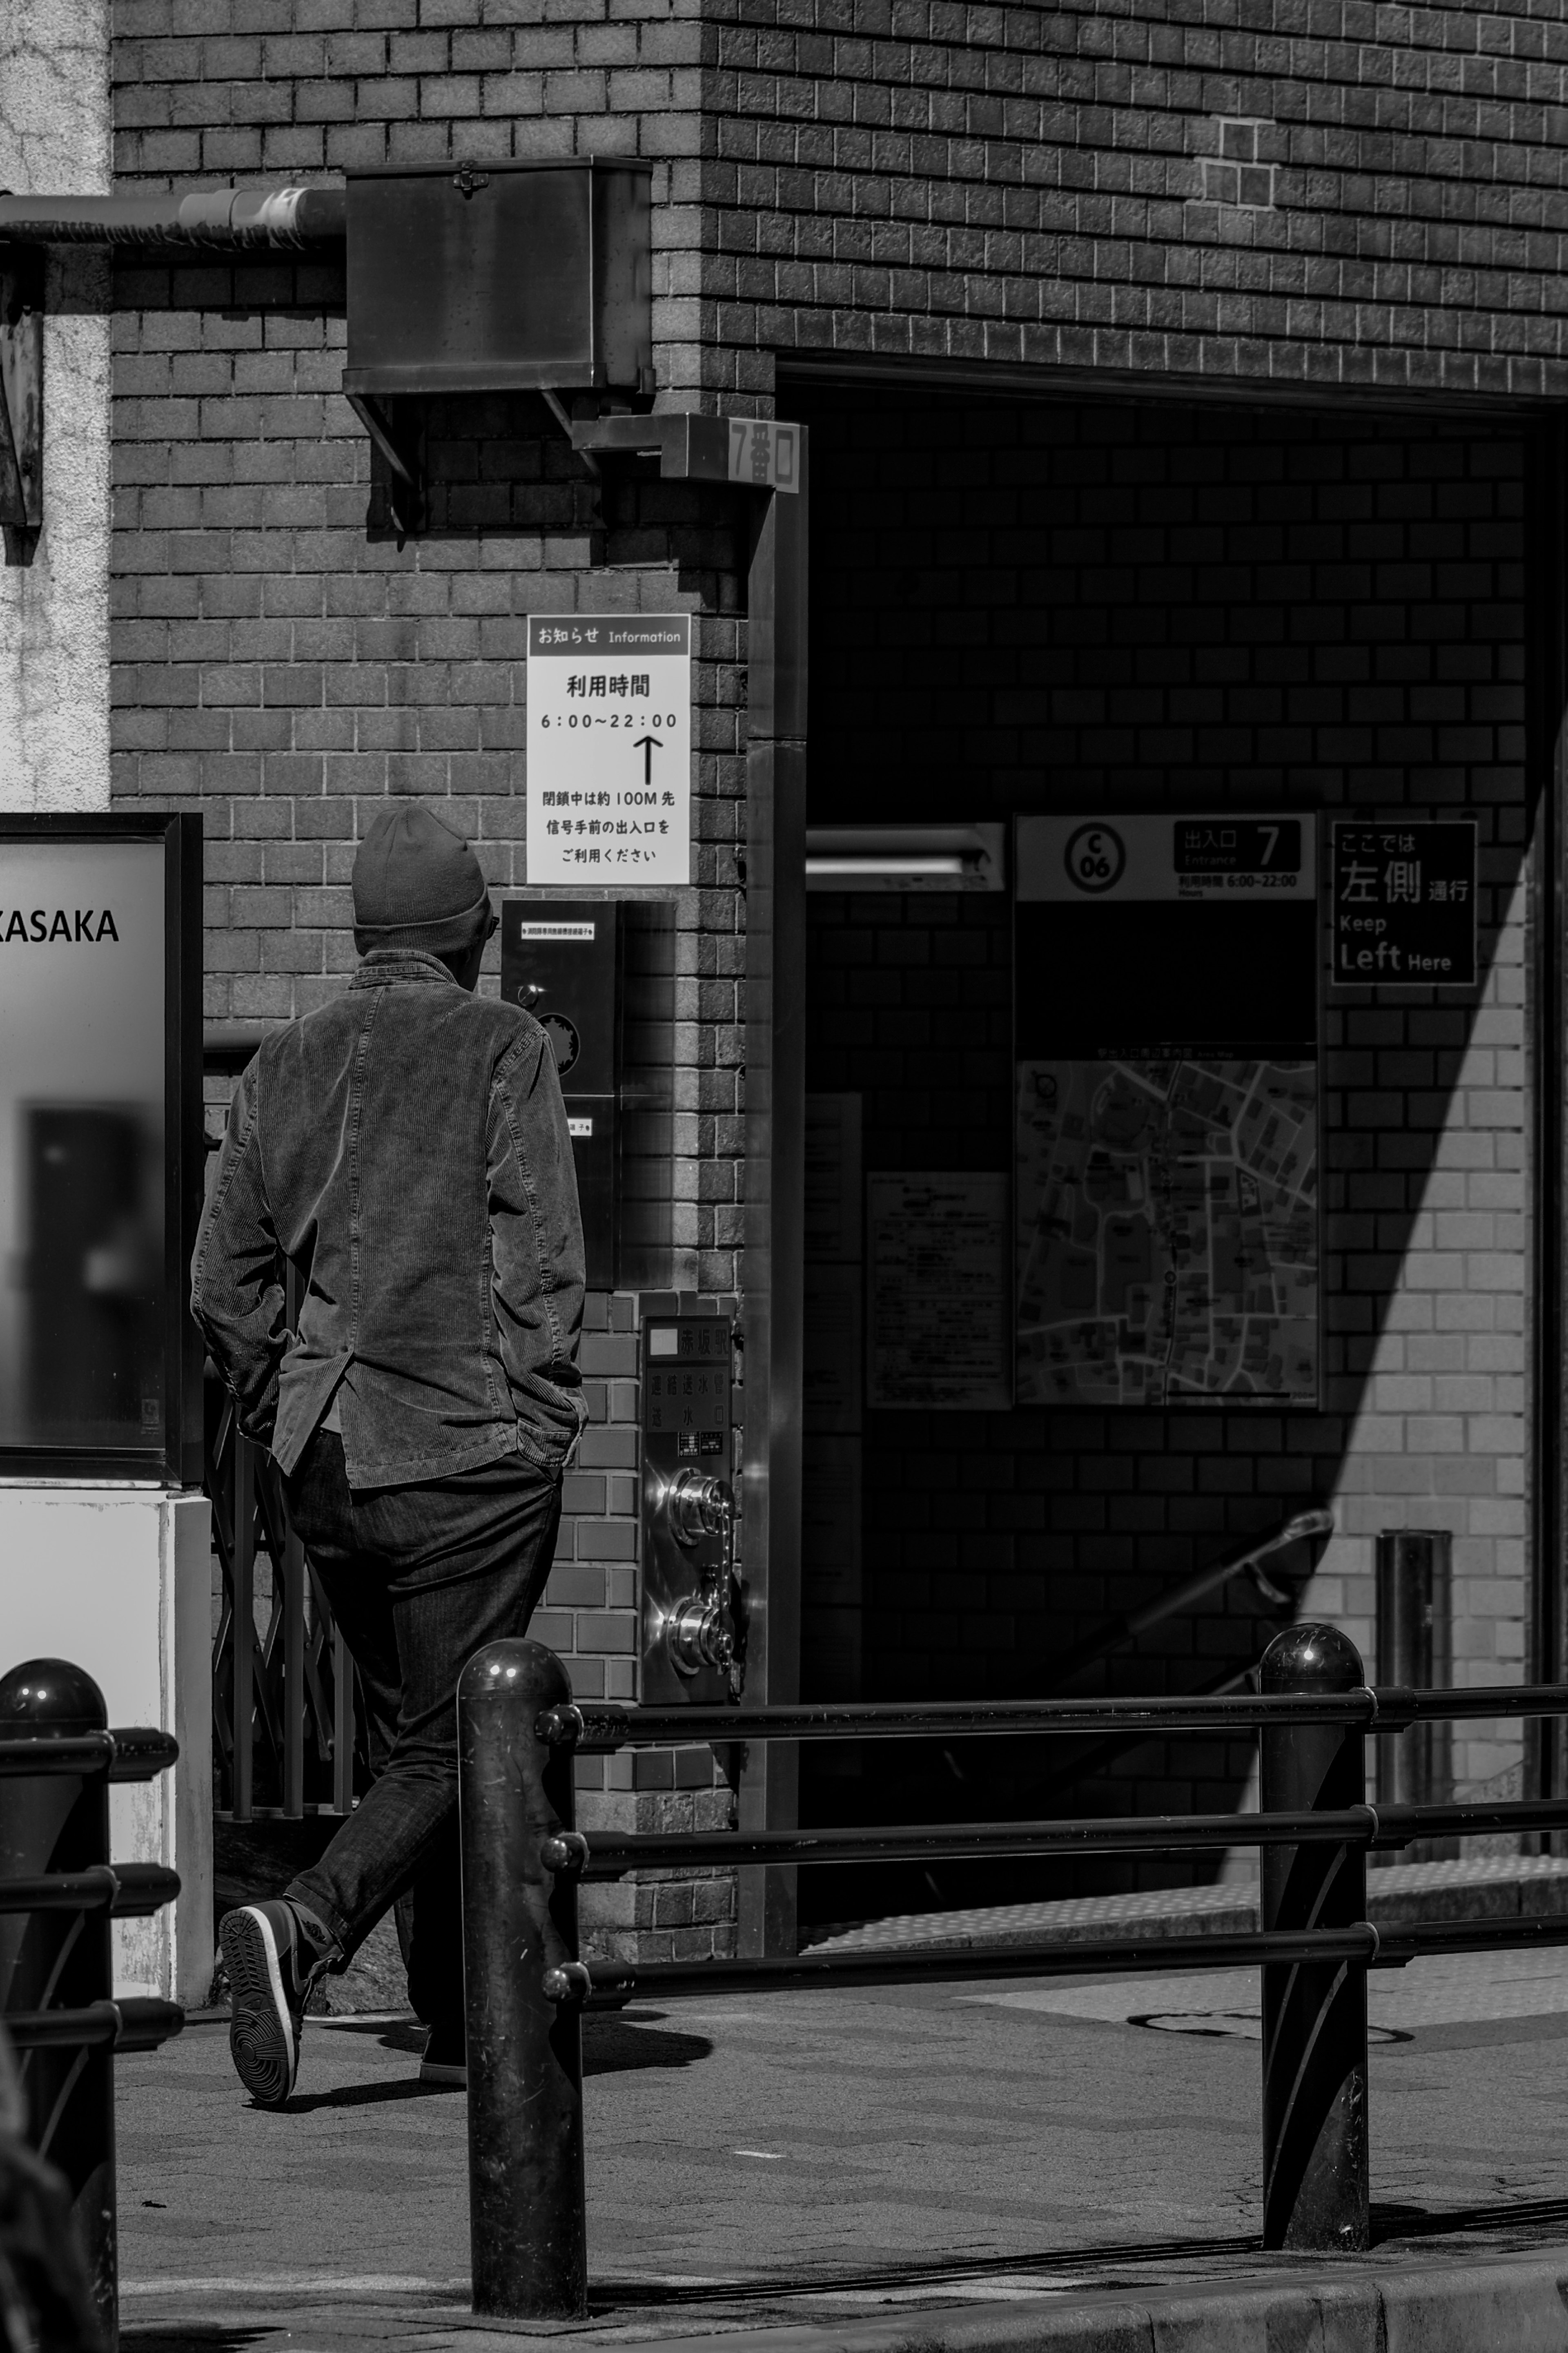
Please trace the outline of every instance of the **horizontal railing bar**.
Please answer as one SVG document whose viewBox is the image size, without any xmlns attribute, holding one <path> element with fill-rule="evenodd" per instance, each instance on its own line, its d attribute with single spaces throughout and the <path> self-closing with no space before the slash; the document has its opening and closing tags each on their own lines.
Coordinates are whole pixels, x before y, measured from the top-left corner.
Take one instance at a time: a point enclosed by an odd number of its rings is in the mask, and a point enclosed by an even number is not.
<svg viewBox="0 0 1568 2353">
<path fill-rule="evenodd" d="M 1379 1932 L 1378 1967 L 1398 1967 L 1423 1956 L 1510 1949 L 1514 1947 L 1568 1944 L 1568 1913 L 1437 1923 L 1385 1928 Z"/>
<path fill-rule="evenodd" d="M 1373 1843 L 1380 1847 L 1401 1847 L 1417 1839 L 1471 1834 L 1491 1831 L 1545 1831 L 1568 1827 L 1568 1799 L 1409 1805 L 1393 1804 L 1377 1807 L 1378 1832 Z"/>
<path fill-rule="evenodd" d="M 820 1863 L 1005 1856 L 1064 1851 L 1081 1853 L 1184 1852 L 1223 1847 L 1321 1842 L 1371 1844 L 1379 1832 L 1383 1816 L 1367 1806 L 1337 1812 L 1253 1813 L 937 1825 L 790 1832 L 596 1835 L 588 1840 L 587 1880 L 609 1879 L 636 1868 L 691 1868 L 771 1862 Z M 1568 1804 L 1560 1818 L 1568 1823 Z"/>
<path fill-rule="evenodd" d="M 162 1865 L 135 1862 L 97 1866 L 78 1873 L 40 1874 L 0 1881 L 0 1914 L 11 1915 L 44 1911 L 108 1912 L 117 1917 L 147 1916 L 177 1898 L 182 1885 L 178 1873 Z"/>
<path fill-rule="evenodd" d="M 986 1947 L 937 1947 L 831 1954 L 813 1950 L 790 1957 L 592 1966 L 595 1987 L 618 1987 L 638 1996 L 673 1997 L 768 1987 L 783 1989 L 848 1983 L 890 1984 L 927 1978 L 954 1979 L 1176 1971 L 1344 1959 L 1372 1962 L 1379 1947 L 1378 1934 L 1364 1923 L 1340 1929 L 1112 1938 Z"/>
<path fill-rule="evenodd" d="M 1188 1733 L 1244 1735 L 1261 1723 L 1373 1725 L 1373 1695 L 1363 1688 L 1345 1694 L 1262 1698 L 1246 1694 L 1089 1701 L 1048 1700 L 1017 1703 L 853 1704 L 753 1708 L 710 1706 L 634 1708 L 584 1704 L 549 1710 L 539 1719 L 539 1736 L 552 1745 L 574 1746 L 586 1753 L 607 1753 L 628 1745 L 717 1743 L 767 1739 L 855 1739 L 866 1737 L 942 1737 L 1145 1730 L 1152 1736 Z"/>
<path fill-rule="evenodd" d="M 1415 1722 L 1568 1715 L 1568 1683 L 1430 1691 L 1362 1687 L 1330 1694 L 1253 1694 L 979 1703 L 852 1703 L 755 1708 L 709 1706 L 648 1708 L 579 1703 L 545 1711 L 537 1727 L 541 1739 L 589 1753 L 609 1753 L 627 1745 L 718 1744 L 769 1739 L 803 1740 L 1146 1732 L 1151 1735 L 1246 1733 L 1267 1725 L 1326 1723 L 1358 1725 L 1373 1734 L 1396 1735 Z"/>
<path fill-rule="evenodd" d="M 54 1737 L 27 1736 L 0 1736 L 0 1778 L 106 1775 L 110 1782 L 121 1783 L 150 1779 L 174 1764 L 178 1757 L 178 1744 L 171 1735 L 152 1728 L 132 1727 Z"/>
<path fill-rule="evenodd" d="M 1534 1685 L 1512 1684 L 1427 1690 L 1401 1687 L 1378 1687 L 1373 1693 L 1377 1713 L 1373 1730 L 1385 1734 L 1396 1732 L 1417 1721 L 1466 1721 L 1489 1718 L 1528 1718 L 1568 1715 L 1568 1683 Z"/>
<path fill-rule="evenodd" d="M 184 2012 L 178 2004 L 150 1998 L 129 1998 L 117 2001 L 100 2001 L 79 2008 L 4 2014 L 3 2022 L 14 2046 L 20 2051 L 54 2047 L 80 2048 L 110 2044 L 119 2051 L 150 2050 L 178 2034 L 184 2025 Z"/>
<path fill-rule="evenodd" d="M 95 1774 L 106 1770 L 115 1757 L 115 1742 L 108 1732 L 98 1732 L 57 1738 L 25 1736 L 0 1736 L 0 1778 L 33 1777 Z"/>
</svg>

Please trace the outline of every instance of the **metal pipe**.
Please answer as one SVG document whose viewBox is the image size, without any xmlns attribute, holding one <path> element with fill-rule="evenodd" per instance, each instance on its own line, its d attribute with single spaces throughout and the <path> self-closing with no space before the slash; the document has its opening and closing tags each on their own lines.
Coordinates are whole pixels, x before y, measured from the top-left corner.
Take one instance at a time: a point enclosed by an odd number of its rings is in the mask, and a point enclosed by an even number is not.
<svg viewBox="0 0 1568 2353">
<path fill-rule="evenodd" d="M 1312 1694 L 1272 1700 L 1247 1695 L 914 1704 L 848 1704 L 749 1708 L 719 1706 L 626 1707 L 571 1703 L 548 1710 L 539 1725 L 541 1739 L 585 1753 L 609 1753 L 629 1745 L 678 1745 L 773 1739 L 851 1739 L 866 1737 L 941 1737 L 1137 1731 L 1162 1736 L 1179 1733 L 1242 1735 L 1262 1723 L 1374 1725 L 1375 1696 L 1365 1689 L 1342 1697 Z"/>
<path fill-rule="evenodd" d="M 542 1858 L 545 1841 L 572 1833 L 574 1765 L 569 1750 L 547 1746 L 534 1729 L 541 1715 L 571 1696 L 566 1672 L 552 1652 L 531 1640 L 506 1640 L 486 1646 L 466 1666 L 458 1689 L 462 1891 L 468 2084 L 468 2146 L 473 2310 L 510 2320 L 566 2321 L 586 2317 L 586 2247 L 580 2010 L 590 1978 L 577 1957 L 575 1875 L 548 1872 Z"/>
<path fill-rule="evenodd" d="M 1568 1943 L 1568 1913 L 1428 1924 L 1381 1931 L 1375 1966 L 1400 1967 L 1423 1955 L 1503 1950 Z"/>
<path fill-rule="evenodd" d="M 1416 1722 L 1521 1718 L 1568 1715 L 1568 1683 L 1489 1686 L 1426 1691 L 1388 1686 L 1376 1690 L 1377 1719 L 1372 1728 L 1378 1733 L 1399 1733 Z"/>
<path fill-rule="evenodd" d="M 133 1726 L 54 1740 L 28 1736 L 0 1736 L 0 1778 L 103 1773 L 111 1784 L 150 1779 L 177 1762 L 178 1746 L 173 1736 L 159 1730 Z"/>
<path fill-rule="evenodd" d="M 1032 1734 L 1239 1734 L 1268 1725 L 1340 1724 L 1384 1736 L 1401 1733 L 1415 1721 L 1568 1715 L 1568 1683 L 1479 1687 L 1463 1691 L 1418 1692 L 1400 1687 L 1320 1693 L 984 1703 L 847 1704 L 763 1708 L 698 1706 L 656 1708 L 568 1703 L 546 1712 L 539 1725 L 541 1739 L 589 1753 L 611 1753 L 628 1745 L 690 1745 L 716 1742 L 887 1737 L 1007 1736 Z"/>
<path fill-rule="evenodd" d="M 184 2014 L 180 2005 L 152 1998 L 130 1998 L 118 2001 L 104 2000 L 81 2007 L 5 2014 L 4 2023 L 9 2040 L 17 2052 L 98 2049 L 131 2052 L 154 2049 L 184 2031 Z M 51 2161 L 59 2162 L 51 2145 Z"/>
<path fill-rule="evenodd" d="M 1292 1966 L 1266 1963 L 1262 1989 L 1264 2247 L 1362 2252 L 1369 2243 L 1370 2193 L 1367 2114 L 1367 1958 L 1311 1958 Z M 1311 1809 L 1331 1815 L 1364 1810 L 1364 1737 L 1359 1725 L 1268 1725 L 1260 1739 L 1260 1804 L 1269 1813 Z M 1365 1844 L 1347 1841 L 1339 1846 L 1267 1847 L 1261 1865 L 1260 1926 L 1266 1936 L 1309 1927 L 1347 1934 L 1366 1921 Z M 1260 1663 L 1265 1694 L 1353 1693 L 1363 1684 L 1363 1662 L 1351 1641 L 1335 1628 L 1308 1623 L 1276 1637 Z"/>
<path fill-rule="evenodd" d="M 1377 1848 L 1400 1848 L 1416 1840 L 1491 1832 L 1530 1832 L 1568 1828 L 1568 1799 L 1422 1805 L 1393 1805 L 1376 1808 L 1377 1833 L 1372 1844 Z"/>
<path fill-rule="evenodd" d="M 32 244 L 82 244 L 147 248 L 186 246 L 222 250 L 303 249 L 342 241 L 346 233 L 346 190 L 339 185 L 325 186 L 120 193 L 107 195 L 19 195 L 0 192 L 0 239 Z"/>
<path fill-rule="evenodd" d="M 147 1916 L 176 1899 L 180 1891 L 179 1874 L 163 1866 L 147 1863 L 124 1863 L 118 1866 L 105 1865 L 74 1873 L 46 1873 L 0 1881 L 0 1914 L 53 1911 L 93 1912 L 106 1909 L 113 1917 Z"/>
<path fill-rule="evenodd" d="M 835 1984 L 889 1985 L 927 1979 L 976 1979 L 1218 1969 L 1261 1964 L 1367 1964 L 1379 1951 L 1378 1931 L 1363 1924 L 1342 1929 L 1267 1934 L 1252 1932 L 1028 1942 L 995 1947 L 952 1947 L 830 1954 L 809 1949 L 794 1957 L 638 1964 L 618 1981 L 642 1997 L 671 1998 L 684 1994 L 815 1987 Z"/>
<path fill-rule="evenodd" d="M 1273 1843 L 1325 1842 L 1372 1844 L 1381 1837 L 1381 1817 L 1368 1806 L 1340 1813 L 1300 1812 L 1267 1818 L 1253 1814 L 1196 1816 L 910 1826 L 906 1828 L 763 1833 L 745 1836 L 731 1832 L 596 1837 L 584 1847 L 587 1861 L 578 1874 L 589 1880 L 610 1879 L 641 1868 L 675 1869 L 774 1862 L 830 1863 L 1015 1856 L 1061 1851 L 1080 1853 L 1171 1852 Z M 563 1851 L 553 1859 L 547 1842 L 545 1862 L 552 1870 L 574 1868 L 573 1858 Z M 1568 1803 L 1558 1816 L 1568 1824 Z"/>
</svg>

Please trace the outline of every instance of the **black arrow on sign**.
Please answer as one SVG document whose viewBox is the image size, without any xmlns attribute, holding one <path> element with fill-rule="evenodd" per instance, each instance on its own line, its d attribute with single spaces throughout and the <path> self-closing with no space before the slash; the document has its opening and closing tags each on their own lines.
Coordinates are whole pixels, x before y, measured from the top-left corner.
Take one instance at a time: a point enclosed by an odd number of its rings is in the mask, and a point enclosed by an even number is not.
<svg viewBox="0 0 1568 2353">
<path fill-rule="evenodd" d="M 662 739 L 653 738 L 651 734 L 637 740 L 634 748 L 645 748 L 645 785 L 651 785 L 652 749 L 662 748 Z"/>
</svg>

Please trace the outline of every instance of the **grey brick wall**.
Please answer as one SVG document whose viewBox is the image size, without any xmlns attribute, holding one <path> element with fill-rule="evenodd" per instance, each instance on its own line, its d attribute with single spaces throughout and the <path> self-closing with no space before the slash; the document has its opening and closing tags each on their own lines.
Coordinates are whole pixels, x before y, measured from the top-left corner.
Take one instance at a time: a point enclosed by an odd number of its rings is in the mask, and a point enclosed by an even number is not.
<svg viewBox="0 0 1568 2353">
<path fill-rule="evenodd" d="M 1055 8 L 909 0 L 746 0 L 719 10 L 718 155 L 704 182 L 720 212 L 723 264 L 709 275 L 728 343 L 895 359 L 1142 371 L 1295 385 L 1562 393 L 1565 344 L 1555 284 L 1566 181 L 1552 114 L 1568 92 L 1568 29 L 1527 5 L 1363 5 L 1363 0 L 1155 0 L 1133 9 L 1093 0 Z"/>
<path fill-rule="evenodd" d="M 653 162 L 655 361 L 661 404 L 809 412 L 819 427 L 814 790 L 821 813 L 931 814 L 1010 812 L 1032 792 L 1151 807 L 1166 796 L 1476 811 L 1487 843 L 1489 977 L 1479 1008 L 1350 1006 L 1333 1016 L 1335 1390 L 1318 1420 L 1000 1429 L 966 1493 L 951 1448 L 879 1439 L 890 1509 L 873 1586 L 891 1632 L 874 1670 L 920 1680 L 941 1642 L 984 1680 L 1047 1568 L 1086 1612 L 1110 1592 L 1131 1546 L 1142 1580 L 1175 1574 L 1217 1535 L 1335 1479 L 1342 1525 L 1313 1597 L 1368 1639 L 1370 1532 L 1403 1514 L 1456 1528 L 1469 1675 L 1517 1664 L 1523 1609 L 1523 974 L 1520 446 L 1506 434 L 1227 423 L 973 403 L 935 439 L 919 400 L 814 396 L 805 365 L 983 371 L 1061 388 L 1072 370 L 1234 390 L 1561 398 L 1568 386 L 1559 294 L 1568 30 L 1531 5 L 1332 0 L 1086 0 L 1053 8 L 937 0 L 114 0 L 116 165 L 122 185 L 319 177 L 384 162 L 630 152 Z M 115 796 L 129 805 L 200 807 L 207 825 L 209 1016 L 283 1019 L 342 985 L 353 846 L 388 794 L 431 795 L 472 833 L 495 885 L 521 881 L 522 620 L 531 607 L 683 607 L 699 615 L 698 882 L 679 902 L 676 1224 L 669 1282 L 710 1295 L 741 1288 L 742 547 L 728 501 L 591 483 L 534 403 L 454 403 L 430 419 L 436 527 L 401 549 L 339 381 L 344 342 L 342 278 L 331 269 L 262 262 L 173 271 L 122 262 L 116 274 Z M 582 1676 L 622 1688 L 630 1661 L 629 1350 L 636 1301 L 596 1299 L 588 1343 L 596 1412 L 549 1610 Z M 954 925 L 820 923 L 816 943 L 889 1071 L 971 987 L 998 1025 L 996 944 L 970 913 Z M 1508 1777 L 1515 1752 L 1478 1727 L 1463 1758 L 1471 1783 Z M 942 1129 L 888 1112 L 878 1150 L 934 1151 Z M 972 1088 L 977 1136 L 1005 1103 L 990 1043 Z M 1209 658 L 1173 627 L 1199 584 Z M 1226 1781 L 1235 1760 L 1187 1755 L 1193 1789 Z M 921 1559 L 898 1515 L 916 1493 L 930 1525 Z M 1079 614 L 1121 617 L 1097 647 L 1074 638 Z M 945 610 L 956 631 L 933 662 L 928 623 Z M 875 615 L 877 669 L 850 668 Z"/>
</svg>

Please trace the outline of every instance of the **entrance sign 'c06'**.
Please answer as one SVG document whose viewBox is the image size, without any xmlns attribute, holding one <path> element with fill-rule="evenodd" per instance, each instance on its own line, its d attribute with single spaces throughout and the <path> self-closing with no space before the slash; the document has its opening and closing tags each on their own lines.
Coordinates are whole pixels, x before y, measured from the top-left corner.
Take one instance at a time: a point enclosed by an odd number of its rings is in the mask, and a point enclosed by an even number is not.
<svg viewBox="0 0 1568 2353">
<path fill-rule="evenodd" d="M 1319 1376 L 1317 927 L 1314 822 L 1310 815 L 1022 818 L 1017 824 L 1016 928 L 1016 1388 L 1019 1406 L 1316 1405 Z"/>
<path fill-rule="evenodd" d="M 527 800 L 527 880 L 529 885 L 686 885 L 690 880 L 691 689 L 689 615 L 531 615 L 528 625 Z"/>
</svg>

